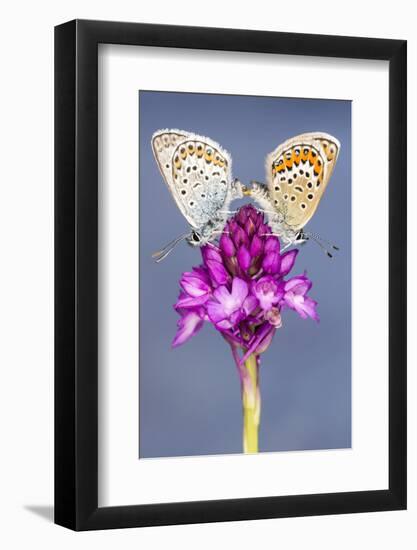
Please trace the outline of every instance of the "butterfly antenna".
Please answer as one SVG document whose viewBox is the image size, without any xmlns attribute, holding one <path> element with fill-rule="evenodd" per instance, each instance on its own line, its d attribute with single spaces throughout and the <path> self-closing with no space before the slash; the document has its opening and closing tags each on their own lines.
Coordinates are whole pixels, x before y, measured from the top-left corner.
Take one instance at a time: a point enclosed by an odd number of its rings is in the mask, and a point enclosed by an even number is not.
<svg viewBox="0 0 417 550">
<path fill-rule="evenodd" d="M 178 237 L 170 242 L 164 247 L 160 250 L 152 254 L 152 258 L 158 263 L 160 262 L 167 257 L 174 248 L 183 240 L 189 236 L 189 232 Z"/>
<path fill-rule="evenodd" d="M 334 244 L 325 239 L 314 233 L 310 233 L 309 231 L 308 235 L 310 235 L 314 237 L 317 240 L 323 243 L 329 247 L 331 249 L 338 251 L 340 250 L 340 248 Z"/>
<path fill-rule="evenodd" d="M 311 233 L 305 234 L 305 233 L 301 235 L 301 237 L 307 240 L 311 240 L 317 244 L 326 254 L 329 258 L 333 258 L 333 254 L 331 254 L 321 241 L 319 237 L 318 239 L 317 236 Z"/>
</svg>

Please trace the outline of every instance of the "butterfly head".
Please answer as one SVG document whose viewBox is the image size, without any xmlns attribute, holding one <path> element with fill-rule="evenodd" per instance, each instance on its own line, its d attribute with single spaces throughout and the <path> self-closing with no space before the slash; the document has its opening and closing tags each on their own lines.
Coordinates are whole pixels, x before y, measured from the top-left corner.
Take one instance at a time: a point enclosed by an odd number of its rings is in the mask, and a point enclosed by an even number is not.
<svg viewBox="0 0 417 550">
<path fill-rule="evenodd" d="M 307 239 L 303 228 L 297 232 L 297 233 L 295 237 L 295 243 L 293 244 L 301 245 L 299 244 L 303 244 L 307 242 Z"/>
<path fill-rule="evenodd" d="M 194 246 L 201 246 L 205 244 L 205 240 L 204 237 L 201 232 L 198 231 L 193 229 L 190 233 L 186 239 L 189 245 Z"/>
</svg>

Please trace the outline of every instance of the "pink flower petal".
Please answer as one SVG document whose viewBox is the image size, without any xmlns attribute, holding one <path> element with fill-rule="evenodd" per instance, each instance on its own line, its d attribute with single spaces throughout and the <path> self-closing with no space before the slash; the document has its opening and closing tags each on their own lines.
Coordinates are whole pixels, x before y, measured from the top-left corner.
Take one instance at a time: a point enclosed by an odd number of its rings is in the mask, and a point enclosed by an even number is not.
<svg viewBox="0 0 417 550">
<path fill-rule="evenodd" d="M 281 257 L 280 275 L 283 276 L 287 275 L 291 270 L 292 269 L 299 251 L 298 249 L 293 249 L 283 254 Z"/>
<path fill-rule="evenodd" d="M 180 283 L 185 292 L 191 296 L 196 297 L 201 296 L 207 294 L 211 290 L 209 285 L 194 273 L 184 273 L 181 279 Z"/>
<path fill-rule="evenodd" d="M 245 232 L 240 226 L 236 226 L 236 229 L 232 235 L 236 247 L 239 248 L 242 244 L 247 245 L 248 243 L 248 237 Z"/>
<path fill-rule="evenodd" d="M 214 292 L 213 294 L 217 301 L 221 303 L 225 303 L 230 300 L 231 296 L 231 294 L 227 288 L 226 286 L 219 286 Z"/>
<path fill-rule="evenodd" d="M 241 245 L 238 251 L 237 256 L 238 262 L 242 270 L 245 271 L 249 268 L 251 261 L 251 256 L 248 250 L 245 245 Z"/>
<path fill-rule="evenodd" d="M 250 247 L 250 253 L 252 257 L 256 257 L 259 256 L 262 252 L 263 248 L 263 244 L 261 239 L 256 233 L 253 237 Z"/>
<path fill-rule="evenodd" d="M 266 240 L 264 248 L 265 252 L 265 253 L 274 252 L 280 252 L 280 243 L 278 238 L 274 236 L 268 236 Z"/>
<path fill-rule="evenodd" d="M 172 347 L 177 347 L 183 344 L 198 332 L 202 327 L 204 322 L 198 314 L 192 311 L 181 318 L 178 322 L 178 330 L 174 339 L 172 343 Z"/>
<path fill-rule="evenodd" d="M 276 274 L 279 272 L 280 266 L 280 257 L 279 252 L 270 252 L 265 255 L 262 265 L 262 266 L 265 272 L 269 274 Z"/>
<path fill-rule="evenodd" d="M 239 308 L 240 307 L 241 307 L 245 299 L 248 294 L 249 290 L 247 283 L 243 280 L 237 277 L 236 276 L 233 280 L 232 287 L 232 295 L 240 304 Z"/>
<path fill-rule="evenodd" d="M 207 311 L 209 318 L 212 322 L 217 324 L 218 323 L 223 320 L 226 319 L 227 315 L 225 312 L 223 305 L 213 300 L 210 300 L 207 304 Z"/>
<path fill-rule="evenodd" d="M 207 245 L 203 247 L 202 248 L 202 253 L 204 261 L 207 263 L 208 260 L 213 260 L 221 263 L 222 262 L 222 258 L 219 250 L 213 245 Z"/>
<path fill-rule="evenodd" d="M 285 282 L 284 289 L 286 292 L 291 291 L 297 294 L 301 294 L 303 295 L 307 293 L 310 289 L 312 285 L 311 281 L 304 275 L 296 276 L 292 278 Z"/>
<path fill-rule="evenodd" d="M 206 263 L 210 276 L 214 282 L 218 285 L 223 285 L 227 283 L 229 276 L 225 268 L 222 263 L 212 260 L 208 260 Z"/>
<path fill-rule="evenodd" d="M 228 257 L 233 257 L 235 254 L 236 250 L 232 240 L 227 234 L 223 233 L 220 239 L 219 244 L 221 249 L 227 258 Z"/>
<path fill-rule="evenodd" d="M 232 328 L 232 324 L 229 320 L 225 319 L 215 324 L 215 328 L 219 329 L 220 330 L 228 330 Z"/>
<path fill-rule="evenodd" d="M 202 305 L 206 303 L 210 297 L 210 294 L 206 294 L 198 297 L 191 297 L 183 293 L 178 299 L 174 307 L 175 309 L 188 308 Z"/>
<path fill-rule="evenodd" d="M 258 299 L 253 295 L 248 295 L 243 304 L 243 308 L 246 314 L 246 315 L 250 315 L 258 306 Z"/>
</svg>

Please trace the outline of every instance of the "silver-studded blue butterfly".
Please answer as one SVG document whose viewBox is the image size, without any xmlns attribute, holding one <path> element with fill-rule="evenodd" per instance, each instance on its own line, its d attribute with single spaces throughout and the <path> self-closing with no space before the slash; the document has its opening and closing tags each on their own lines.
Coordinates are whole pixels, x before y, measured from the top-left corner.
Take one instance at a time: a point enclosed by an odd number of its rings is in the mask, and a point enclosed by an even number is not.
<svg viewBox="0 0 417 550">
<path fill-rule="evenodd" d="M 153 255 L 157 262 L 165 258 L 175 245 L 184 239 L 192 246 L 202 246 L 210 242 L 222 233 L 228 216 L 231 201 L 244 195 L 242 186 L 238 180 L 233 180 L 231 168 L 232 162 L 230 155 L 217 143 L 211 139 L 185 131 L 173 129 L 166 129 L 156 131 L 152 137 L 152 147 L 155 158 L 161 173 L 180 211 L 190 225 L 190 231 L 171 242 L 159 252 Z"/>
</svg>

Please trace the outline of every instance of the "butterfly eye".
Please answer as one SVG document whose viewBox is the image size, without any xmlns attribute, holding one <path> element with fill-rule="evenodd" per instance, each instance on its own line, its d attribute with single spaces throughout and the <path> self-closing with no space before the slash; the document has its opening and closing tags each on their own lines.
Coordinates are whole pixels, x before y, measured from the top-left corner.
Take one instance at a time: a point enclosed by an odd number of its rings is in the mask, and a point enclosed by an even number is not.
<svg viewBox="0 0 417 550">
<path fill-rule="evenodd" d="M 201 238 L 199 234 L 195 232 L 193 232 L 192 235 L 192 240 L 197 243 L 200 242 Z"/>
</svg>

